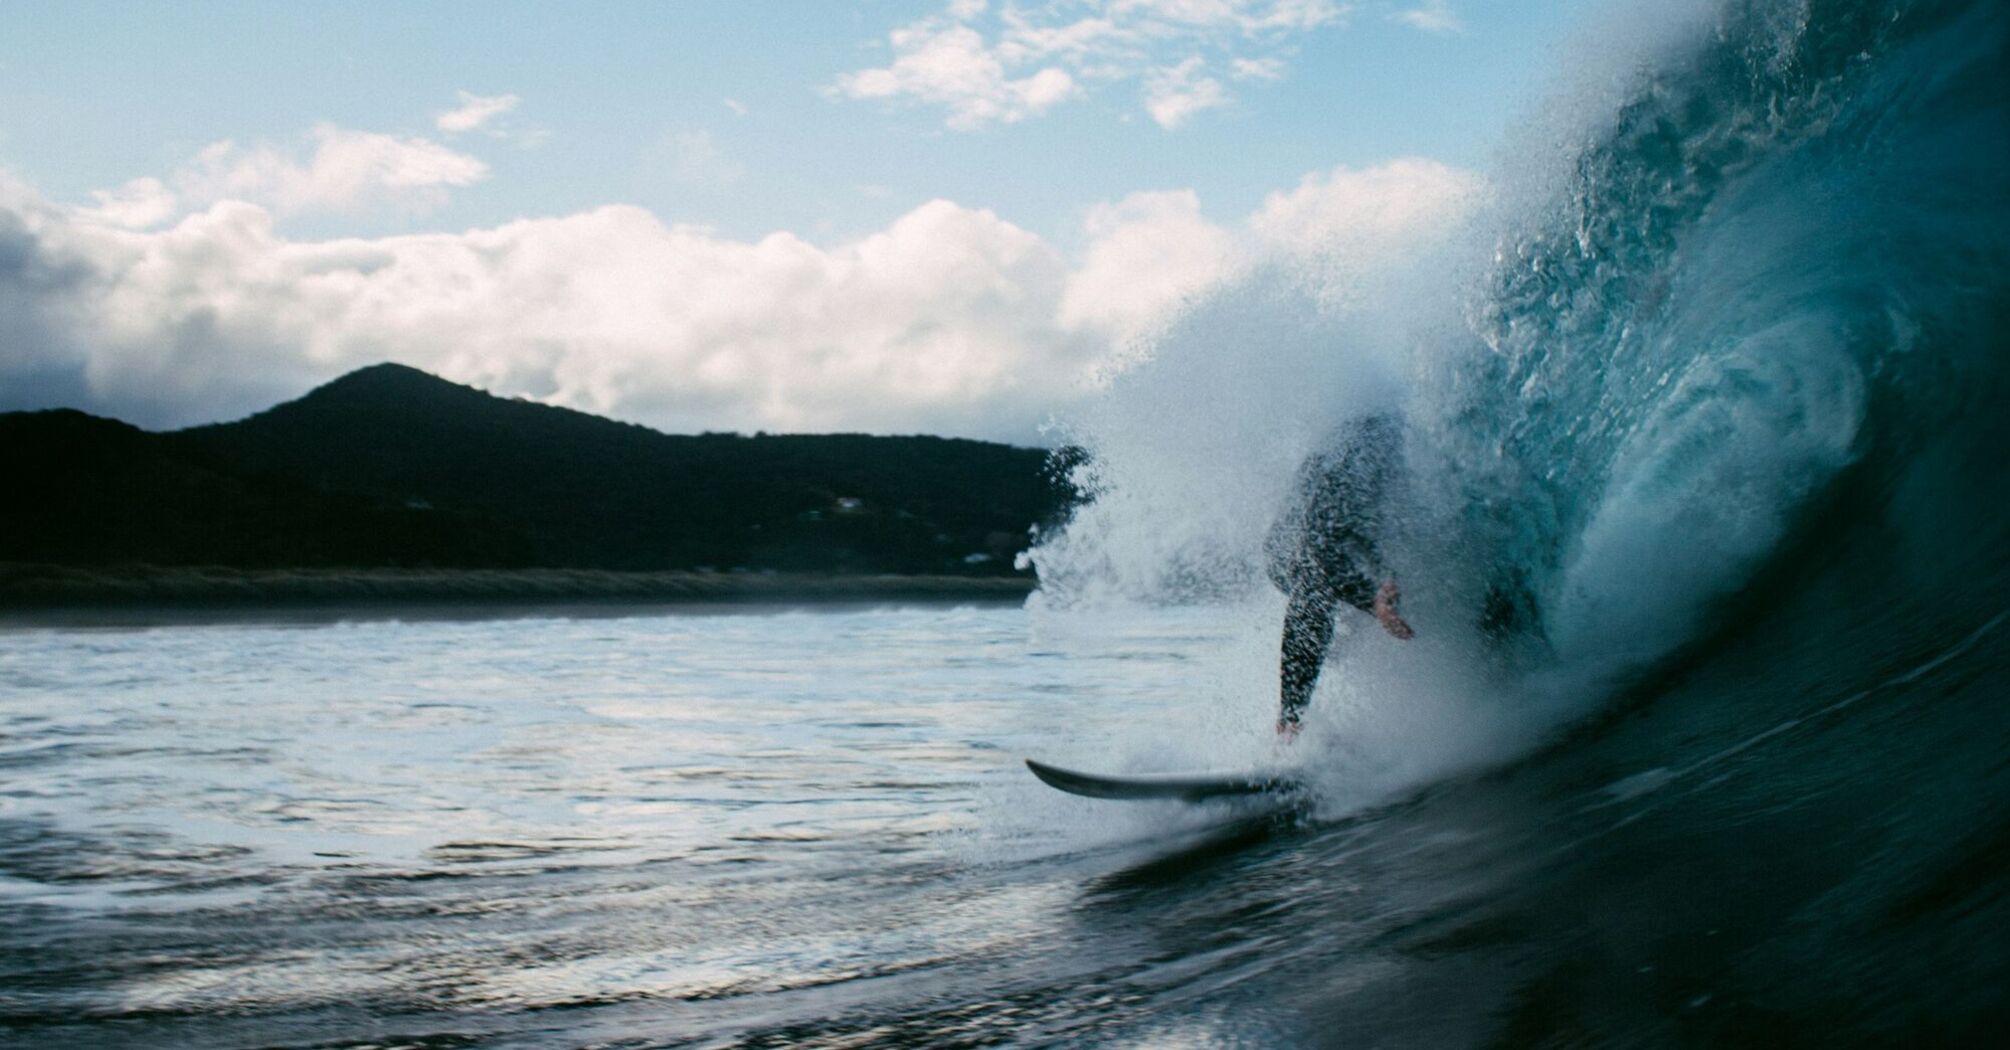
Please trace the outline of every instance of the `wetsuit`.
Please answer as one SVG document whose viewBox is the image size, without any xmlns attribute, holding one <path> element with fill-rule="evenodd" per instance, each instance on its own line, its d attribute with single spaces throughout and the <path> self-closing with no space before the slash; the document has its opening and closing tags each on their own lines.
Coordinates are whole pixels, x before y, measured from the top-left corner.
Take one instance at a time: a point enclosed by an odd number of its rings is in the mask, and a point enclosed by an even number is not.
<svg viewBox="0 0 2010 1050">
<path fill-rule="evenodd" d="M 1309 702 L 1333 634 L 1336 607 L 1343 603 L 1372 614 L 1379 581 L 1385 578 L 1377 541 L 1382 524 L 1383 507 L 1400 452 L 1401 428 L 1392 416 L 1374 415 L 1355 422 L 1323 449 L 1306 458 L 1294 482 L 1292 497 L 1266 537 L 1265 551 L 1269 577 L 1289 598 L 1281 646 L 1281 722 L 1295 725 Z"/>
</svg>

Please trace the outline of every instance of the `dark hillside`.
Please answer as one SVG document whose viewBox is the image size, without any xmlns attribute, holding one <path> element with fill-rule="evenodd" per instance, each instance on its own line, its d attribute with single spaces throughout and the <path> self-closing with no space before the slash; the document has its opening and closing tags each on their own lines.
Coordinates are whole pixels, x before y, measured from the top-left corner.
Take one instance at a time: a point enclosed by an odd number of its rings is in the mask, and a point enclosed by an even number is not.
<svg viewBox="0 0 2010 1050">
<path fill-rule="evenodd" d="M 529 557 L 529 541 L 497 521 L 463 514 L 419 512 L 396 501 L 350 493 L 321 491 L 279 474 L 248 475 L 184 459 L 159 435 L 69 409 L 0 415 L 0 561 L 64 564 L 150 563 L 267 566 L 390 565 L 511 566 Z"/>
<path fill-rule="evenodd" d="M 532 566 L 634 570 L 740 568 L 807 571 L 988 574 L 1008 571 L 1030 528 L 1062 513 L 1066 495 L 1041 450 L 931 437 L 671 435 L 570 410 L 500 398 L 402 366 L 380 365 L 349 374 L 298 399 L 237 422 L 157 435 L 75 413 L 62 427 L 27 413 L 0 419 L 21 432 L 23 456 L 1 469 L 0 482 L 35 506 L 33 536 L 0 531 L 0 560 L 147 561 L 159 564 Z"/>
</svg>

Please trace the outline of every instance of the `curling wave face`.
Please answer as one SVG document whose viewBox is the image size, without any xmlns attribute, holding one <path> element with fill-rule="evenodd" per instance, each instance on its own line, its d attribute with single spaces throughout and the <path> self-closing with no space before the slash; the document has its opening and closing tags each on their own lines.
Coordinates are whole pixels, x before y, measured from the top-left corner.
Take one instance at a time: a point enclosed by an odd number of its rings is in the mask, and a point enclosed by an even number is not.
<svg viewBox="0 0 2010 1050">
<path fill-rule="evenodd" d="M 1341 800 L 1337 820 L 1235 860 L 1238 870 L 1174 898 L 1181 928 L 1230 924 L 1265 947 L 1267 1006 L 1301 1020 L 1303 1045 L 1987 1045 L 2006 1024 L 2010 735 L 2000 704 L 2010 673 L 2010 228 L 2010 7 L 1990 0 L 1733 0 L 1661 22 L 1619 79 L 1565 96 L 1504 163 L 1490 203 L 1420 265 L 1406 298 L 1330 311 L 1291 281 L 1261 273 L 1197 308 L 1084 426 L 1094 503 L 1036 556 L 1054 603 L 1114 592 L 1163 599 L 1263 593 L 1254 549 L 1296 460 L 1324 429 L 1387 396 L 1362 390 L 1402 356 L 1414 494 L 1393 549 L 1419 640 L 1351 639 L 1313 708 Z M 1525 589 L 1530 606 L 1504 688 L 1498 674 L 1449 699 L 1460 648 L 1436 639 L 1503 577 Z M 1274 634 L 1279 607 L 1250 607 Z"/>
<path fill-rule="evenodd" d="M 2005 386 L 2002 344 L 2010 243 L 2010 137 L 2003 80 L 2007 12 L 1990 3 L 1730 4 L 1692 47 L 1654 72 L 1562 179 L 1563 192 L 1507 234 L 1470 315 L 1485 348 L 1452 370 L 1435 422 L 1487 552 L 1533 577 L 1550 641 L 1567 657 L 1650 659 L 1725 623 L 1723 603 L 1807 541 L 1877 529 L 1885 560 L 1928 560 L 1901 574 L 1935 587 L 1966 581 L 1956 619 L 1976 623 L 2002 595 L 1997 528 L 2003 489 L 1986 462 L 2004 444 L 1992 418 Z"/>
<path fill-rule="evenodd" d="M 1821 545 L 1852 544 L 1867 616 L 1904 594 L 1961 590 L 1931 598 L 1952 630 L 1984 621 L 2002 596 L 2002 489 L 1990 460 L 2005 444 L 1993 409 L 2010 389 L 2000 345 L 2010 307 L 2010 127 L 2002 83 L 2010 16 L 1999 5 L 1925 0 L 1724 4 L 1665 22 L 1614 90 L 1565 91 L 1505 161 L 1489 204 L 1331 295 L 1332 265 L 1260 269 L 1195 306 L 1078 426 L 1089 506 L 1034 553 L 1052 604 L 1116 594 L 1172 600 L 1262 594 L 1257 545 L 1298 458 L 1341 419 L 1401 400 L 1412 423 L 1412 499 L 1390 542 L 1412 598 L 1461 630 L 1505 580 L 1530 606 L 1520 626 L 1539 663 L 1609 687 L 1747 621 L 1755 597 Z"/>
</svg>

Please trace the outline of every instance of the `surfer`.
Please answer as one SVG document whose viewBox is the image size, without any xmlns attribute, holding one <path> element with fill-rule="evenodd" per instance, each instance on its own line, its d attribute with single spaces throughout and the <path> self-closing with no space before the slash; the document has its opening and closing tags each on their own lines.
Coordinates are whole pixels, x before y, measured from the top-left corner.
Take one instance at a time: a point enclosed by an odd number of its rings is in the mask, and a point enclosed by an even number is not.
<svg viewBox="0 0 2010 1050">
<path fill-rule="evenodd" d="M 1279 734 L 1288 740 L 1296 737 L 1334 633 L 1336 608 L 1344 603 L 1371 615 L 1393 637 L 1409 640 L 1415 633 L 1398 611 L 1400 590 L 1381 562 L 1378 541 L 1384 505 L 1400 451 L 1401 427 L 1392 415 L 1376 414 L 1356 420 L 1303 462 L 1295 479 L 1291 498 L 1264 541 L 1269 578 L 1289 599 L 1281 637 Z"/>
</svg>

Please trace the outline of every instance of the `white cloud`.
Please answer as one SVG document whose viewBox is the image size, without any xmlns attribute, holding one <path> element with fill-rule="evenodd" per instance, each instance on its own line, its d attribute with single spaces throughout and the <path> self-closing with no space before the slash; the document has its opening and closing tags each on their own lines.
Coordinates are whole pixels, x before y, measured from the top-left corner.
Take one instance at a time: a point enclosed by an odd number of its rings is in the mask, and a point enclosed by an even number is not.
<svg viewBox="0 0 2010 1050">
<path fill-rule="evenodd" d="M 722 105 L 736 116 L 745 116 L 749 111 L 747 106 L 738 100 L 730 97 L 722 100 Z"/>
<path fill-rule="evenodd" d="M 1092 76 L 1103 79 L 1118 79 L 1128 74 L 1113 66 L 1096 66 L 1098 62 L 1107 63 L 1118 57 L 1133 62 L 1141 57 L 1141 35 L 1133 28 L 1120 25 L 1108 17 L 1086 17 L 1070 22 L 1049 25 L 1033 22 L 1025 12 L 1013 7 L 1002 14 L 1003 31 L 994 51 L 1002 62 L 1014 66 L 1042 60 L 1064 60 L 1087 68 Z"/>
<path fill-rule="evenodd" d="M 311 211 L 353 211 L 379 204 L 390 204 L 422 212 L 442 202 L 445 188 L 469 185 L 486 177 L 488 168 L 481 160 L 428 140 L 359 131 L 324 124 L 313 129 L 314 152 L 304 164 L 271 145 L 243 148 L 224 140 L 199 152 L 193 164 L 176 175 L 175 182 L 185 208 L 222 200 L 240 200 L 264 203 L 283 214 Z"/>
<path fill-rule="evenodd" d="M 1356 296 L 1377 272 L 1397 269 L 1411 256 L 1457 228 L 1481 201 L 1486 186 L 1478 174 L 1422 158 L 1405 158 L 1360 170 L 1343 166 L 1306 175 L 1293 190 L 1272 192 L 1239 227 L 1220 226 L 1203 216 L 1197 194 L 1189 190 L 1140 193 L 1090 209 L 1083 227 L 1089 242 L 1069 279 L 1060 314 L 1062 325 L 1102 331 L 1120 349 L 1154 336 L 1193 297 L 1219 286 L 1258 262 L 1282 260 L 1329 303 Z"/>
<path fill-rule="evenodd" d="M 458 108 L 438 114 L 436 125 L 442 132 L 459 133 L 477 129 L 494 118 L 514 110 L 521 102 L 520 97 L 513 94 L 493 96 L 480 96 L 464 90 L 456 92 L 462 104 Z"/>
<path fill-rule="evenodd" d="M 1228 96 L 1220 81 L 1201 72 L 1212 65 L 1228 67 L 1236 79 L 1280 79 L 1293 36 L 1345 22 L 1351 6 L 1331 0 L 1091 0 L 1033 8 L 1010 3 L 991 16 L 987 4 L 957 0 L 943 13 L 893 30 L 888 37 L 895 56 L 889 65 L 841 75 L 828 91 L 831 95 L 856 99 L 907 100 L 943 108 L 949 126 L 963 130 L 1030 119 L 1105 82 L 1145 79 L 1147 110 L 1162 127 L 1175 127 L 1193 113 L 1224 104 Z M 988 17 L 996 28 L 988 37 L 981 26 Z"/>
<path fill-rule="evenodd" d="M 947 108 L 952 128 L 969 129 L 993 122 L 1012 123 L 1037 114 L 1066 98 L 1075 90 L 1074 79 L 1066 72 L 1052 65 L 1015 80 L 1009 77 L 1000 59 L 987 48 L 981 35 L 966 26 L 930 24 L 896 29 L 890 38 L 898 56 L 889 67 L 842 75 L 834 86 L 837 93 L 859 99 L 889 99 L 905 96 Z"/>
<path fill-rule="evenodd" d="M 1270 255 L 1294 257 L 1300 280 L 1328 307 L 1343 308 L 1390 297 L 1403 298 L 1415 293 L 1390 283 L 1413 276 L 1411 260 L 1437 255 L 1449 236 L 1482 204 L 1487 186 L 1478 174 L 1422 158 L 1406 158 L 1367 168 L 1342 167 L 1305 176 L 1294 190 L 1272 192 L 1248 222 L 1249 230 Z"/>
<path fill-rule="evenodd" d="M 1369 267 L 1417 231 L 1443 224 L 1478 186 L 1475 176 L 1425 160 L 1318 174 L 1271 198 L 1242 224 L 1211 223 L 1192 191 L 1145 192 L 1088 210 L 1076 258 L 990 212 L 935 200 L 852 242 L 820 246 L 788 232 L 746 242 L 663 221 L 626 205 L 463 232 L 322 241 L 291 240 L 275 230 L 272 206 L 221 199 L 161 230 L 114 222 L 108 212 L 144 213 L 155 187 L 132 183 L 88 208 L 64 208 L 0 180 L 0 409 L 61 402 L 151 425 L 180 425 L 246 413 L 360 365 L 393 359 L 506 395 L 526 396 L 671 429 L 921 431 L 1029 441 L 1049 414 L 1080 402 L 1111 362 L 1191 300 L 1262 257 L 1352 250 Z"/>
<path fill-rule="evenodd" d="M 1269 193 L 1249 224 L 1266 242 L 1297 253 L 1346 253 L 1364 257 L 1380 257 L 1387 246 L 1411 241 L 1427 228 L 1444 226 L 1449 217 L 1464 214 L 1476 204 L 1485 184 L 1477 174 L 1423 158 L 1403 158 L 1378 166 L 1356 170 L 1345 166 L 1305 176 L 1294 190 Z"/>
<path fill-rule="evenodd" d="M 1081 264 L 1071 276 L 1060 305 L 1060 322 L 1068 328 L 1092 328 L 1106 334 L 1114 347 L 1123 348 L 1154 332 L 1185 299 L 1225 278 L 1240 262 L 1245 250 L 1233 233 L 1204 219 L 1197 194 L 1190 190 L 1140 193 L 1091 209 L 1084 225 L 1090 241 Z"/>
<path fill-rule="evenodd" d="M 1448 0 L 1426 0 L 1418 6 L 1394 12 L 1389 17 L 1394 20 L 1425 32 L 1444 34 L 1463 32 L 1464 24 L 1452 10 Z"/>
<path fill-rule="evenodd" d="M 749 243 L 662 223 L 642 209 L 621 206 L 461 233 L 318 242 L 295 242 L 275 234 L 270 211 L 253 204 L 225 201 L 157 233 L 124 230 L 33 202 L 0 208 L 0 232 L 20 220 L 39 272 L 75 275 L 61 284 L 23 270 L 0 275 L 0 303 L 28 300 L 6 323 L 37 325 L 0 349 L 0 387 L 21 398 L 21 376 L 65 374 L 91 393 L 86 407 L 153 424 L 179 424 L 241 414 L 360 365 L 389 358 L 490 389 L 678 429 L 933 431 L 1031 440 L 1050 408 L 1079 394 L 1106 344 L 1094 332 L 1068 330 L 1056 320 L 1069 273 L 1045 241 L 988 213 L 937 200 L 858 241 L 826 248 L 783 232 Z"/>
<path fill-rule="evenodd" d="M 150 177 L 132 180 L 118 189 L 93 191 L 98 204 L 78 214 L 91 221 L 134 229 L 149 228 L 222 201 L 254 202 L 282 215 L 321 211 L 353 212 L 382 207 L 422 214 L 443 202 L 448 188 L 467 186 L 486 178 L 489 169 L 481 160 L 428 140 L 357 131 L 324 124 L 312 130 L 313 152 L 303 161 L 287 150 L 267 144 L 245 147 L 227 139 L 207 146 L 166 180 Z"/>
<path fill-rule="evenodd" d="M 80 215 L 90 220 L 131 229 L 144 229 L 159 225 L 173 217 L 179 211 L 179 200 L 174 191 L 158 178 L 144 177 L 132 180 L 117 189 L 93 191 L 93 196 L 98 202 L 97 206 L 81 211 Z"/>
<path fill-rule="evenodd" d="M 1195 113 L 1226 104 L 1227 95 L 1219 81 L 1203 74 L 1204 64 L 1200 56 L 1193 56 L 1175 66 L 1158 69 L 1147 79 L 1145 87 L 1146 110 L 1155 122 L 1165 129 L 1174 129 Z"/>
</svg>

